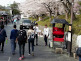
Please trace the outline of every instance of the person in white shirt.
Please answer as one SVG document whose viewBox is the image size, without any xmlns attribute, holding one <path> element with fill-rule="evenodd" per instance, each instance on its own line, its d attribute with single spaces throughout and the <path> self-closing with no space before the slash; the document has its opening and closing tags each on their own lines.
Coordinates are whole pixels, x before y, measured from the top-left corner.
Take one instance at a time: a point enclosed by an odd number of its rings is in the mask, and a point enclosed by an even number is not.
<svg viewBox="0 0 81 61">
<path fill-rule="evenodd" d="M 38 24 L 37 22 L 35 27 L 34 25 L 35 37 L 36 41 L 36 45 L 38 45 L 38 35 L 39 29 Z"/>
<path fill-rule="evenodd" d="M 77 46 L 80 47 L 81 47 L 81 35 L 77 36 Z"/>
<path fill-rule="evenodd" d="M 49 29 L 46 24 L 44 30 L 43 36 L 44 34 L 45 46 L 47 46 L 47 41 L 49 34 Z"/>
<path fill-rule="evenodd" d="M 80 35 L 78 36 L 77 37 L 77 47 L 81 49 L 81 35 Z M 79 56 L 79 61 L 81 61 L 81 56 Z"/>
</svg>

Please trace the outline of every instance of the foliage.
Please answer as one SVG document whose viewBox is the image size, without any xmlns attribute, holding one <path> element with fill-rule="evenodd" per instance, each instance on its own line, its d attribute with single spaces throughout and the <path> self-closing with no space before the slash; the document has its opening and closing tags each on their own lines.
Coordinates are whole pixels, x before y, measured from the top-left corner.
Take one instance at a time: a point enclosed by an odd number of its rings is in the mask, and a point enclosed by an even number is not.
<svg viewBox="0 0 81 61">
<path fill-rule="evenodd" d="M 10 6 L 12 10 L 12 14 L 15 15 L 20 14 L 20 12 L 18 8 L 18 4 L 16 2 L 12 2 L 14 3 L 10 5 Z"/>
<path fill-rule="evenodd" d="M 18 5 L 14 0 L 13 4 L 12 4 L 9 6 L 13 9 L 17 9 L 18 7 Z"/>
<path fill-rule="evenodd" d="M 32 22 L 37 21 L 37 19 L 32 17 L 29 17 L 30 20 L 32 20 Z"/>
<path fill-rule="evenodd" d="M 50 17 L 48 17 L 44 20 L 36 22 L 40 25 L 45 26 L 46 23 L 48 26 L 51 26 L 51 24 L 48 18 Z"/>
<path fill-rule="evenodd" d="M 77 34 L 81 34 L 81 15 L 77 15 L 76 17 L 77 17 L 76 21 L 73 21 L 73 33 Z"/>
<path fill-rule="evenodd" d="M 80 0 L 78 3 L 80 6 L 78 7 L 81 15 L 81 2 Z"/>
<path fill-rule="evenodd" d="M 73 34 L 78 34 L 76 35 L 81 34 L 81 15 L 76 15 L 76 19 L 74 20 L 73 21 L 72 30 Z M 49 17 L 46 17 L 44 20 L 36 22 L 40 25 L 43 26 L 46 24 L 50 27 L 52 27 L 52 25 L 50 21 L 49 22 Z M 58 18 L 61 19 L 65 19 L 65 15 L 59 15 Z M 70 14 L 69 17 L 67 21 L 68 22 L 70 23 L 70 19 L 71 21 Z M 68 25 L 66 25 L 66 31 L 68 31 Z M 61 25 L 59 24 L 55 25 L 59 27 Z M 52 18 L 53 20 L 53 17 Z M 35 20 L 36 20 L 36 19 L 35 18 Z"/>
<path fill-rule="evenodd" d="M 78 3 L 81 7 L 81 1 L 80 1 Z"/>
<path fill-rule="evenodd" d="M 1 6 L 0 4 L 0 11 L 2 11 L 6 10 L 5 7 L 6 6 Z"/>
<path fill-rule="evenodd" d="M 20 14 L 20 11 L 16 9 L 13 9 L 12 12 L 13 16 L 14 15 Z"/>
</svg>

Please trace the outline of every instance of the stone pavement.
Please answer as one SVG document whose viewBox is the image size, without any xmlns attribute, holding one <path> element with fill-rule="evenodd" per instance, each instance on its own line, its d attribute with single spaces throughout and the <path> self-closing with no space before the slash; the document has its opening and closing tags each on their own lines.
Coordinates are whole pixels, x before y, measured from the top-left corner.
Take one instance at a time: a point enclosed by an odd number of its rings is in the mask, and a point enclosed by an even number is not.
<svg viewBox="0 0 81 61">
<path fill-rule="evenodd" d="M 39 37 L 39 45 L 37 46 L 35 46 L 35 53 L 34 51 L 35 55 L 34 57 L 30 55 L 29 57 L 28 52 L 28 44 L 26 44 L 25 49 L 25 59 L 21 61 L 78 61 L 72 57 L 68 57 L 67 55 L 63 54 L 55 54 L 53 49 L 51 49 L 47 46 L 44 46 L 44 41 L 42 37 Z M 9 25 L 5 27 L 6 31 L 7 31 L 8 39 L 8 43 L 6 44 L 5 42 L 5 46 L 4 53 L 1 53 L 0 51 L 0 61 L 19 61 L 18 58 L 19 58 L 19 54 L 18 49 L 19 51 L 18 45 L 17 43 L 16 54 L 14 56 L 11 54 L 11 50 L 9 37 L 10 35 L 10 31 L 12 28 L 12 24 L 9 24 Z M 19 27 L 19 23 L 17 26 Z"/>
</svg>

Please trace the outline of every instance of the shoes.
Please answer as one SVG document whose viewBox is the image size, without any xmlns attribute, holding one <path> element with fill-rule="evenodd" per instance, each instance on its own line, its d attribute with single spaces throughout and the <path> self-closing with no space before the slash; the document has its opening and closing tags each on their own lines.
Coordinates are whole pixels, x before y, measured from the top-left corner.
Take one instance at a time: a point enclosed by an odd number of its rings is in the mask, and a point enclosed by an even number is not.
<svg viewBox="0 0 81 61">
<path fill-rule="evenodd" d="M 36 44 L 37 46 L 39 45 L 37 44 Z"/>
<path fill-rule="evenodd" d="M 12 53 L 12 55 L 15 55 L 15 53 Z"/>
<path fill-rule="evenodd" d="M 19 57 L 19 60 L 22 60 L 22 57 Z"/>
<path fill-rule="evenodd" d="M 5 51 L 1 50 L 2 53 L 5 53 L 3 52 Z"/>
<path fill-rule="evenodd" d="M 34 56 L 34 52 L 32 52 L 32 56 Z"/>
<path fill-rule="evenodd" d="M 3 51 L 2 48 L 1 51 Z"/>
<path fill-rule="evenodd" d="M 23 60 L 24 56 L 23 54 L 21 58 L 22 58 Z"/>
<path fill-rule="evenodd" d="M 29 54 L 27 55 L 32 55 L 30 54 Z"/>
<path fill-rule="evenodd" d="M 47 44 L 44 45 L 47 46 Z"/>
</svg>

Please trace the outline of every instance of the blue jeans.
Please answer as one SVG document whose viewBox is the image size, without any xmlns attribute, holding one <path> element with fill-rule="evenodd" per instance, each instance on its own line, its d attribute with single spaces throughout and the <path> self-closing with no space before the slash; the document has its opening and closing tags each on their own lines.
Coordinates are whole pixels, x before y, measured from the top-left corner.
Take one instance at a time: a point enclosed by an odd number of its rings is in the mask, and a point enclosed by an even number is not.
<svg viewBox="0 0 81 61">
<path fill-rule="evenodd" d="M 24 56 L 25 48 L 25 43 L 21 44 L 19 44 L 19 50 L 20 58 L 23 54 Z"/>
<path fill-rule="evenodd" d="M 81 57 L 79 57 L 79 61 L 81 61 Z"/>
<path fill-rule="evenodd" d="M 31 44 L 32 46 L 32 52 L 34 52 L 34 39 L 28 39 L 28 44 L 29 54 L 31 54 L 30 50 Z"/>
<path fill-rule="evenodd" d="M 36 44 L 37 46 L 38 44 L 38 34 L 35 34 Z"/>
<path fill-rule="evenodd" d="M 14 39 L 11 39 L 11 49 L 12 53 L 15 53 L 16 45 L 16 43 Z"/>
</svg>

